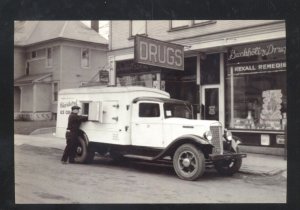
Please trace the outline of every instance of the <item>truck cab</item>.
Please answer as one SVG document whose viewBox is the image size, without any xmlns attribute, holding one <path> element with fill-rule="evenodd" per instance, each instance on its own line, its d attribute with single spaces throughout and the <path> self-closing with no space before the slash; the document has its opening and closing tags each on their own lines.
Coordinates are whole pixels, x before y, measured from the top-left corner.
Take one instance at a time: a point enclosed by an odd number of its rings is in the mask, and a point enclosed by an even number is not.
<svg viewBox="0 0 300 210">
<path fill-rule="evenodd" d="M 67 104 L 75 104 L 83 107 L 83 112 L 88 115 L 89 121 L 81 124 L 81 133 L 78 139 L 77 156 L 75 160 L 81 163 L 87 163 L 92 160 L 96 152 L 101 155 L 105 155 L 109 154 L 113 159 L 130 158 L 159 162 L 166 161 L 172 164 L 178 177 L 185 180 L 196 180 L 204 173 L 206 166 L 213 165 L 221 174 L 230 175 L 238 171 L 246 154 L 239 153 L 238 148 L 239 140 L 232 137 L 231 132 L 226 132 L 219 121 L 203 120 L 193 119 L 193 110 L 192 105 L 187 102 L 170 98 L 169 94 L 163 91 L 150 88 L 140 87 L 122 87 L 94 88 L 90 87 L 81 89 L 63 90 L 59 93 L 59 108 L 65 109 Z M 61 109 L 58 116 L 57 131 L 57 136 L 63 136 L 67 121 L 67 116 Z"/>
</svg>

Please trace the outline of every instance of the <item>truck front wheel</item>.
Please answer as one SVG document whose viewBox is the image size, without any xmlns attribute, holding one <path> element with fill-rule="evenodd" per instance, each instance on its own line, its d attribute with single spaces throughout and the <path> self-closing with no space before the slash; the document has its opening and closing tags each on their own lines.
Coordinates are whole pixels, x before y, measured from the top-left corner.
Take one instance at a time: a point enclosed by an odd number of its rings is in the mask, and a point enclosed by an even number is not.
<svg viewBox="0 0 300 210">
<path fill-rule="evenodd" d="M 88 163 L 92 162 L 94 158 L 95 152 L 91 150 L 86 143 L 86 142 L 80 135 L 78 138 L 78 144 L 76 148 L 76 151 L 75 162 L 80 163 Z"/>
<path fill-rule="evenodd" d="M 216 169 L 221 175 L 230 176 L 237 172 L 238 172 L 241 167 L 242 163 L 242 158 L 235 158 L 237 159 L 225 160 L 221 160 L 215 163 L 215 167 Z M 233 148 L 231 148 L 231 152 L 234 153 L 239 153 L 239 148 L 237 147 L 235 152 Z"/>
<path fill-rule="evenodd" d="M 237 172 L 238 172 L 242 164 L 242 160 L 241 158 L 237 158 L 237 159 L 228 160 L 224 160 L 216 162 L 215 165 L 216 170 L 222 175 L 228 176 L 232 175 Z"/>
<path fill-rule="evenodd" d="M 205 159 L 203 153 L 193 145 L 191 144 L 184 144 L 177 149 L 173 157 L 173 166 L 175 171 L 179 178 L 186 180 L 192 181 L 197 179 L 201 176 L 203 175 L 205 168 Z"/>
</svg>

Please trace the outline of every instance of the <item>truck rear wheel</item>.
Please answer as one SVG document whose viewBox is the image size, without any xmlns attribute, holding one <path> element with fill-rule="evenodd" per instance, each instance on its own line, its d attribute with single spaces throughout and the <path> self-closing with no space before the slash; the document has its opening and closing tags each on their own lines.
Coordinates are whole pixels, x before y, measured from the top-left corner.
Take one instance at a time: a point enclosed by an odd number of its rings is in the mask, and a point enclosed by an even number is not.
<svg viewBox="0 0 300 210">
<path fill-rule="evenodd" d="M 201 176 L 203 175 L 205 168 L 205 159 L 203 153 L 193 145 L 191 144 L 184 144 L 177 149 L 173 157 L 173 166 L 175 171 L 179 178 L 186 180 L 192 181 L 197 179 Z"/>
<path fill-rule="evenodd" d="M 86 142 L 80 135 L 78 138 L 78 144 L 76 148 L 76 152 L 75 161 L 77 163 L 88 163 L 92 162 L 94 158 L 95 152 L 91 150 L 86 143 Z"/>
</svg>

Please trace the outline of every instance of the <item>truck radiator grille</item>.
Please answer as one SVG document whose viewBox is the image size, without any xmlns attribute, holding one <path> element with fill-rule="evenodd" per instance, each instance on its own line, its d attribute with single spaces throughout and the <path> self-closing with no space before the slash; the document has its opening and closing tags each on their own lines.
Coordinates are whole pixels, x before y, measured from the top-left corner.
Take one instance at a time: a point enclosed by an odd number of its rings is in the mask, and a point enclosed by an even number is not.
<svg viewBox="0 0 300 210">
<path fill-rule="evenodd" d="M 210 126 L 210 128 L 212 135 L 212 144 L 214 147 L 212 153 L 215 154 L 223 154 L 223 147 L 222 134 L 222 130 L 221 126 Z"/>
</svg>

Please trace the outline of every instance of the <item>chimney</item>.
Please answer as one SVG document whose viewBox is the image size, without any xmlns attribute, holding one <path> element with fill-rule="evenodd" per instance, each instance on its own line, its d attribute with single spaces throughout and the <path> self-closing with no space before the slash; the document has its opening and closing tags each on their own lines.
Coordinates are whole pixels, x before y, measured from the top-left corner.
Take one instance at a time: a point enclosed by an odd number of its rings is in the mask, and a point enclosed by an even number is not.
<svg viewBox="0 0 300 210">
<path fill-rule="evenodd" d="M 99 21 L 97 20 L 98 21 L 93 20 L 92 22 L 91 20 L 91 28 L 97 32 L 98 34 L 99 32 Z"/>
</svg>

